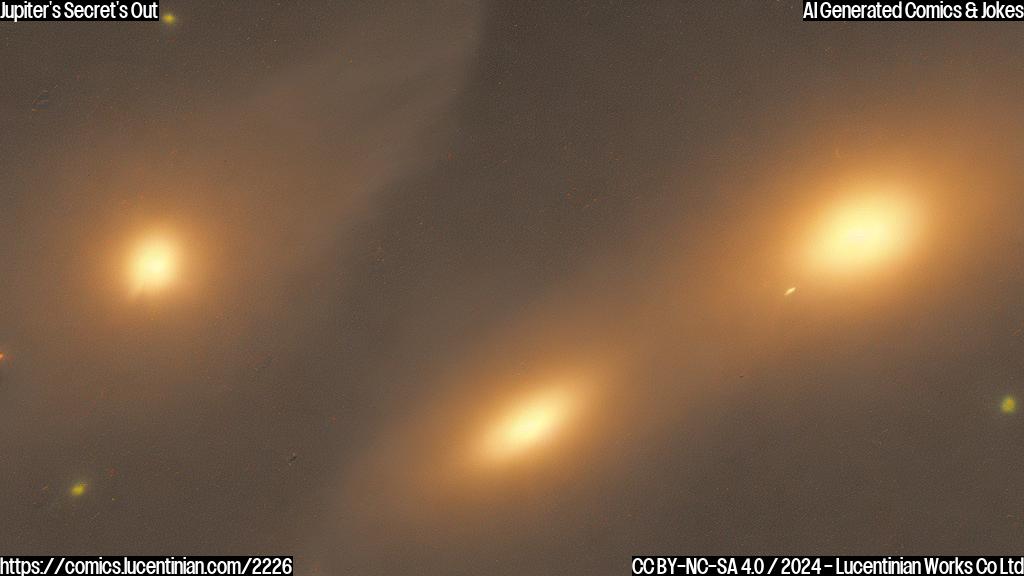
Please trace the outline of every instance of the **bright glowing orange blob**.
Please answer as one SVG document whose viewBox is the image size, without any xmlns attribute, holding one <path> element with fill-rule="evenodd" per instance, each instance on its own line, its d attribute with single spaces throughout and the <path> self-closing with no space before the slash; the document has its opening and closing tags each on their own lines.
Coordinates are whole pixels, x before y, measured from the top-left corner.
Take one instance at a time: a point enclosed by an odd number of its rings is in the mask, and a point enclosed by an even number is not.
<svg viewBox="0 0 1024 576">
<path fill-rule="evenodd" d="M 508 409 L 486 433 L 481 447 L 484 458 L 491 461 L 500 461 L 521 456 L 540 448 L 554 439 L 565 427 L 575 414 L 578 400 L 572 392 L 564 388 L 551 388 L 532 395 Z"/>
<path fill-rule="evenodd" d="M 138 292 L 154 292 L 165 288 L 173 282 L 177 275 L 178 261 L 178 255 L 175 246 L 165 238 L 154 237 L 145 240 L 133 252 L 130 264 L 130 276 L 134 289 Z"/>
<path fill-rule="evenodd" d="M 920 210 L 909 198 L 896 194 L 878 194 L 854 197 L 838 204 L 826 213 L 814 235 L 808 255 L 809 262 L 815 270 L 837 275 L 845 275 L 859 273 L 893 262 L 905 256 L 913 245 L 920 227 Z"/>
</svg>

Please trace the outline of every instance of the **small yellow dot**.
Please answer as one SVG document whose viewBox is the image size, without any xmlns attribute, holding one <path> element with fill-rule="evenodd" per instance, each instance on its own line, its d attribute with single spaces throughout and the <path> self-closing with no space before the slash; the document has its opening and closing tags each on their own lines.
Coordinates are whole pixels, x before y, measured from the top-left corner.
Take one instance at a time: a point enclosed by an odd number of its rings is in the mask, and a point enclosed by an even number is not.
<svg viewBox="0 0 1024 576">
<path fill-rule="evenodd" d="M 161 16 L 161 20 L 168 25 L 172 25 L 176 23 L 176 16 L 172 13 L 166 13 Z"/>
<path fill-rule="evenodd" d="M 1015 398 L 1011 395 L 1006 395 L 1002 400 L 1000 406 L 1001 412 L 1005 414 L 1014 414 L 1017 409 L 1017 403 Z"/>
<path fill-rule="evenodd" d="M 795 287 L 791 287 L 785 291 L 784 296 L 790 296 L 796 292 L 797 288 L 794 286 Z"/>
<path fill-rule="evenodd" d="M 77 483 L 71 487 L 70 492 L 71 496 L 76 497 L 80 497 L 85 493 L 86 489 L 86 484 L 81 482 Z"/>
</svg>

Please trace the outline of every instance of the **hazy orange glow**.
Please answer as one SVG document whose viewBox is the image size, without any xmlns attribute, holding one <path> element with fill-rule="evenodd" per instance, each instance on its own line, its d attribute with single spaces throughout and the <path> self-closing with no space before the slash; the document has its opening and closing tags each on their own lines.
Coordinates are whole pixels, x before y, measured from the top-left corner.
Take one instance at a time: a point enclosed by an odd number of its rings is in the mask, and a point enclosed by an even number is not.
<svg viewBox="0 0 1024 576">
<path fill-rule="evenodd" d="M 486 434 L 482 447 L 483 454 L 487 460 L 503 460 L 523 455 L 548 443 L 562 430 L 574 414 L 578 401 L 574 394 L 565 388 L 555 387 L 535 394 L 508 409 Z"/>
<path fill-rule="evenodd" d="M 177 251 L 171 242 L 163 238 L 154 237 L 146 240 L 139 245 L 133 253 L 130 265 L 131 278 L 134 289 L 139 292 L 149 292 L 158 290 L 166 287 L 173 282 L 177 274 L 178 260 Z"/>
<path fill-rule="evenodd" d="M 828 210 L 815 233 L 809 255 L 810 262 L 816 270 L 836 274 L 849 274 L 861 272 L 900 259 L 911 248 L 919 227 L 919 210 L 911 200 L 903 196 L 894 194 L 861 196 L 848 199 Z"/>
</svg>

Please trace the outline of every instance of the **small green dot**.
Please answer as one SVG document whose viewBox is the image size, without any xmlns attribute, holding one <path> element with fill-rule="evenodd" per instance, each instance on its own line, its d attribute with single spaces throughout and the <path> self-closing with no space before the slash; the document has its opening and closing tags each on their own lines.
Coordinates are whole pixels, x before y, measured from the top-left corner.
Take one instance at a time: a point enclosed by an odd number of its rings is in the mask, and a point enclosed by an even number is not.
<svg viewBox="0 0 1024 576">
<path fill-rule="evenodd" d="M 1010 395 L 1006 395 L 1002 400 L 1000 406 L 1001 412 L 1005 414 L 1014 414 L 1017 409 L 1017 402 L 1014 396 Z"/>
</svg>

